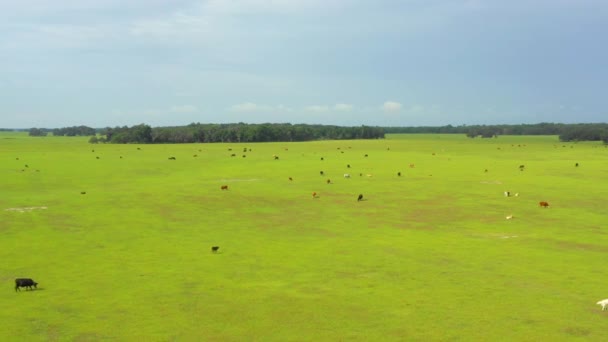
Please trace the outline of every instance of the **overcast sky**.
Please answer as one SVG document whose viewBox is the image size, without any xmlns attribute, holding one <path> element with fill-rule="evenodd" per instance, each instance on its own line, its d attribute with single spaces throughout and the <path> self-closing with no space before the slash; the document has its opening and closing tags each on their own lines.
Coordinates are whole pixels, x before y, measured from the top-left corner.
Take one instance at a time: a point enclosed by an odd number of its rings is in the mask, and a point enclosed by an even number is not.
<svg viewBox="0 0 608 342">
<path fill-rule="evenodd" d="M 608 122 L 608 0 L 137 0 L 0 0 L 0 127 L 16 128 L 82 126 L 101 127 L 144 123 L 154 126 L 186 125 L 193 122 L 210 123 L 244 122 L 249 123 L 276 122 L 358 125 L 402 126 L 558 122 Z"/>
</svg>

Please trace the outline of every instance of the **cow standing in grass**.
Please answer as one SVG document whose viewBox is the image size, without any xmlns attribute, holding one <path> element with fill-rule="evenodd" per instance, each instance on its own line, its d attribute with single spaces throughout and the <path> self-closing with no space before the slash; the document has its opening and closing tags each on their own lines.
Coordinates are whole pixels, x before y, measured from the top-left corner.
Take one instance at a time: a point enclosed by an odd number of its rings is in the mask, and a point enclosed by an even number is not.
<svg viewBox="0 0 608 342">
<path fill-rule="evenodd" d="M 38 283 L 29 278 L 17 278 L 15 281 L 15 291 L 20 291 L 20 287 L 24 287 L 27 289 L 32 290 L 32 287 L 37 288 Z"/>
</svg>

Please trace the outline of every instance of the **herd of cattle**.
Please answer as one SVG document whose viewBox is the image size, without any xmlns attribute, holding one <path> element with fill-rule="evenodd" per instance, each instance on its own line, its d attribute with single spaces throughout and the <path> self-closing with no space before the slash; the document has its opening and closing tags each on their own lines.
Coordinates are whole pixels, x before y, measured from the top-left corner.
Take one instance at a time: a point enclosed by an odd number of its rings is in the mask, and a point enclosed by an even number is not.
<svg viewBox="0 0 608 342">
<path fill-rule="evenodd" d="M 30 278 L 16 278 L 15 281 L 15 291 L 20 291 L 20 288 L 26 288 L 26 290 L 32 290 L 37 289 L 38 283 Z M 549 208 L 549 203 L 545 201 L 540 201 L 539 206 L 543 208 Z M 217 253 L 220 247 L 218 246 L 212 246 L 211 249 L 212 253 Z M 602 304 L 602 310 L 608 305 L 608 299 L 603 302 L 598 302 L 598 304 Z M 363 195 L 364 194 L 360 194 L 356 197 L 358 202 L 364 200 Z M 220 190 L 228 190 L 228 185 L 221 185 Z M 342 176 L 347 179 L 352 177 L 349 173 L 346 173 Z M 525 165 L 520 165 L 519 168 L 520 172 L 525 170 Z M 510 191 L 505 191 L 505 196 L 510 198 L 511 194 Z M 313 198 L 318 198 L 317 192 L 313 192 L 312 195 Z M 273 155 L 274 160 L 279 160 L 279 155 Z M 323 170 L 318 173 L 322 176 L 326 175 Z M 410 169 L 416 166 L 413 164 L 409 164 Z M 172 160 L 177 160 L 172 156 L 167 159 Z M 397 172 L 397 176 L 401 178 L 401 172 Z M 513 218 L 513 215 L 508 215 L 507 219 Z M 349 170 L 352 166 L 348 164 L 346 166 Z M 331 180 L 327 179 L 327 184 L 331 184 Z M 579 167 L 579 163 L 575 163 L 575 167 Z M 289 177 L 289 181 L 293 181 L 293 177 Z M 247 152 L 246 147 L 242 152 Z M 367 177 L 371 177 L 371 174 L 367 174 Z M 87 194 L 84 191 L 80 194 Z M 321 157 L 321 162 L 325 159 Z M 30 165 L 25 165 L 26 169 Z M 484 172 L 489 172 L 486 168 Z M 516 197 L 520 194 L 516 193 L 515 195 Z M 365 157 L 368 157 L 368 154 L 365 154 Z M 234 157 L 235 153 L 230 156 Z M 363 176 L 362 172 L 359 176 Z M 233 149 L 229 149 L 230 152 Z M 195 154 L 194 157 L 198 157 Z M 139 150 L 141 148 L 136 148 Z M 122 155 L 120 158 L 122 159 Z M 343 151 L 340 152 L 344 153 Z"/>
</svg>

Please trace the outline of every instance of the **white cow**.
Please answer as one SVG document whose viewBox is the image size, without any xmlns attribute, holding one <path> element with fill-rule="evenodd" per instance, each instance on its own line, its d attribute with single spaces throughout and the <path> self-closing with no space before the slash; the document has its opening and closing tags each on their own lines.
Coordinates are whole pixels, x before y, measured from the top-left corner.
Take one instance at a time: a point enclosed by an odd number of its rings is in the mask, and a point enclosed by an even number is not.
<svg viewBox="0 0 608 342">
<path fill-rule="evenodd" d="M 345 175 L 344 173 L 344 178 L 350 178 L 350 174 L 346 173 Z"/>
<path fill-rule="evenodd" d="M 604 309 L 605 311 L 608 306 L 608 299 L 603 299 L 605 300 L 601 300 L 596 303 L 597 304 L 602 306 L 602 312 Z"/>
</svg>

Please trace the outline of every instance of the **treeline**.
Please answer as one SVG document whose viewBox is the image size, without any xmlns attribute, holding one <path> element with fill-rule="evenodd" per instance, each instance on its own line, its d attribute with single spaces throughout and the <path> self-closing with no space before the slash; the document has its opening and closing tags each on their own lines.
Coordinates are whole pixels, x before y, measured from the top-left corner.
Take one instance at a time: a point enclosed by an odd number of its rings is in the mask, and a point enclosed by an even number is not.
<svg viewBox="0 0 608 342">
<path fill-rule="evenodd" d="M 81 125 L 82 126 L 76 126 L 60 128 L 51 129 L 45 128 L 33 128 L 29 129 L 29 136 L 47 136 L 50 132 L 55 136 L 87 136 L 96 135 L 97 130 L 93 128 Z"/>
<path fill-rule="evenodd" d="M 486 138 L 496 137 L 500 135 L 558 135 L 561 141 L 603 141 L 608 144 L 608 124 L 604 123 L 576 124 L 546 123 L 541 123 L 537 124 L 501 125 L 468 125 L 454 126 L 450 125 L 444 126 L 401 127 L 384 127 L 386 133 L 430 133 L 453 134 L 465 134 L 471 138 L 479 137 Z"/>
<path fill-rule="evenodd" d="M 202 143 L 225 142 L 260 142 L 328 140 L 355 139 L 377 139 L 384 138 L 384 130 L 379 127 L 362 126 L 358 127 L 346 127 L 322 125 L 290 124 L 286 123 L 276 124 L 247 124 L 243 123 L 227 124 L 207 124 L 193 123 L 187 126 L 165 127 L 153 127 L 143 124 L 130 127 L 105 128 L 99 132 L 105 137 L 92 137 L 90 142 L 129 143 Z"/>
<path fill-rule="evenodd" d="M 32 128 L 28 131 L 30 136 L 45 136 L 50 132 L 57 136 L 91 136 L 90 143 L 189 143 L 230 142 L 262 142 L 361 139 L 379 139 L 384 138 L 385 133 L 409 133 L 464 134 L 471 138 L 490 138 L 502 135 L 558 135 L 561 141 L 603 141 L 608 144 L 608 123 L 572 124 L 550 123 L 507 125 L 482 125 L 398 127 L 357 126 L 353 127 L 280 123 L 250 124 L 241 123 L 225 124 L 209 124 L 193 123 L 186 126 L 164 127 L 154 127 L 144 124 L 110 128 L 96 129 L 85 126 L 76 126 L 56 129 Z"/>
</svg>

